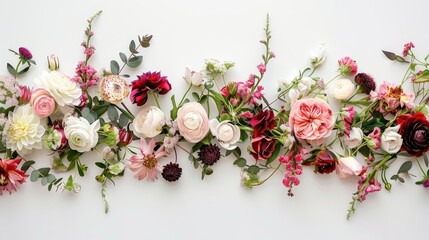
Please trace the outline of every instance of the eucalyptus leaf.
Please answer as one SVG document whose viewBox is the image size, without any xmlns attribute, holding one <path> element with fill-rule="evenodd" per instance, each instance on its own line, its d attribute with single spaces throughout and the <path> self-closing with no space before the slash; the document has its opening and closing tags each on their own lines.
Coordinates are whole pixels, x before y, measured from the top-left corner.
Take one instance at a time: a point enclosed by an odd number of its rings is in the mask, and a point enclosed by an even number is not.
<svg viewBox="0 0 429 240">
<path fill-rule="evenodd" d="M 119 65 L 117 61 L 113 60 L 110 63 L 110 69 L 112 74 L 117 75 L 119 74 Z"/>
<path fill-rule="evenodd" d="M 138 67 L 142 62 L 143 58 L 142 56 L 135 56 L 131 58 L 130 59 L 127 64 L 129 67 L 134 68 Z"/>
<path fill-rule="evenodd" d="M 404 162 L 400 167 L 398 171 L 398 175 L 400 173 L 409 173 L 407 172 L 411 169 L 412 165 L 412 162 L 410 161 L 406 161 L 408 162 Z"/>
<path fill-rule="evenodd" d="M 126 64 L 127 62 L 127 58 L 125 54 L 121 52 L 119 54 L 120 58 L 122 61 L 122 62 Z"/>
<path fill-rule="evenodd" d="M 119 116 L 118 111 L 113 105 L 111 105 L 107 108 L 109 109 L 107 111 L 109 119 L 113 122 L 116 122 L 117 121 Z"/>
<path fill-rule="evenodd" d="M 247 162 L 246 159 L 242 158 L 239 158 L 232 164 L 236 165 L 241 168 L 246 166 Z"/>
<path fill-rule="evenodd" d="M 247 172 L 252 173 L 250 174 L 255 174 L 259 173 L 260 169 L 259 167 L 255 165 L 251 165 L 247 170 Z"/>
<path fill-rule="evenodd" d="M 137 50 L 136 49 L 136 45 L 134 40 L 132 40 L 129 45 L 129 51 L 134 54 L 138 54 Z"/>
<path fill-rule="evenodd" d="M 34 182 L 38 180 L 40 176 L 39 172 L 37 170 L 33 170 L 31 173 L 30 178 L 31 182 Z"/>
<path fill-rule="evenodd" d="M 27 161 L 21 166 L 21 170 L 25 172 L 36 162 L 34 161 Z"/>
</svg>

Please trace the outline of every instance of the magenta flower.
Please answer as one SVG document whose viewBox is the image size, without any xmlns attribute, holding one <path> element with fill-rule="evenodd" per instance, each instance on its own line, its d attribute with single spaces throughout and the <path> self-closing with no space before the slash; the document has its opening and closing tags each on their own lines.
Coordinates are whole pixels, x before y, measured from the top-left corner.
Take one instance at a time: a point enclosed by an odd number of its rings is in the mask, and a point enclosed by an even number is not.
<svg viewBox="0 0 429 240">
<path fill-rule="evenodd" d="M 23 59 L 27 60 L 31 60 L 33 56 L 32 56 L 31 52 L 27 49 L 23 47 L 20 47 L 19 50 L 19 54 Z"/>
<path fill-rule="evenodd" d="M 261 63 L 261 65 L 260 63 L 257 67 L 260 73 L 265 73 L 266 71 L 266 66 L 265 65 Z"/>
<path fill-rule="evenodd" d="M 403 56 L 406 57 L 411 49 L 415 47 L 413 43 L 411 42 L 407 43 L 404 45 L 403 53 Z"/>
<path fill-rule="evenodd" d="M 139 181 L 147 177 L 147 179 L 153 181 L 157 179 L 157 172 L 162 172 L 163 168 L 158 162 L 159 158 L 168 156 L 168 153 L 164 150 L 164 146 L 159 147 L 155 152 L 154 149 L 156 145 L 156 141 L 153 139 L 151 139 L 148 145 L 144 138 L 141 138 L 141 144 L 140 146 L 141 154 L 133 155 L 130 159 L 131 164 L 127 167 L 132 171 L 136 173 L 135 176 Z"/>
<path fill-rule="evenodd" d="M 345 57 L 339 60 L 338 59 L 339 69 L 340 73 L 344 76 L 351 75 L 353 75 L 352 76 L 357 74 L 358 67 L 355 60 L 352 59 L 348 57 Z"/>
<path fill-rule="evenodd" d="M 11 195 L 12 191 L 17 191 L 19 186 L 19 184 L 23 184 L 28 176 L 24 174 L 24 172 L 18 169 L 17 168 L 22 159 L 19 158 L 15 159 L 0 159 L 0 194 L 1 196 L 3 191 L 8 191 Z"/>
</svg>

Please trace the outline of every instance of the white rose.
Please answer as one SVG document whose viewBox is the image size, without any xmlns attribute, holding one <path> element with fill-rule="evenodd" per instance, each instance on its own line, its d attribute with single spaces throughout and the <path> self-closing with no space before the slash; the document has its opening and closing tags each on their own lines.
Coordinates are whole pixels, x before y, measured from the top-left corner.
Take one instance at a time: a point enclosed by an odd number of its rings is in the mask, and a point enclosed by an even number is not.
<svg viewBox="0 0 429 240">
<path fill-rule="evenodd" d="M 235 149 L 238 146 L 234 145 L 240 140 L 240 130 L 238 126 L 232 124 L 227 120 L 220 122 L 216 119 L 209 120 L 210 130 L 213 136 L 215 136 L 218 140 L 220 144 L 224 149 L 231 150 Z"/>
<path fill-rule="evenodd" d="M 164 112 L 160 109 L 154 106 L 145 106 L 136 116 L 133 122 L 133 127 L 135 135 L 141 138 L 152 138 L 160 134 L 162 130 L 163 125 L 162 124 L 166 118 Z"/>
<path fill-rule="evenodd" d="M 76 106 L 80 104 L 81 99 L 82 91 L 79 85 L 71 80 L 70 78 L 63 74 L 56 71 L 52 71 L 49 73 L 44 71 L 42 78 L 37 80 L 43 88 L 50 92 L 59 106 L 72 105 Z"/>
<path fill-rule="evenodd" d="M 64 132 L 69 144 L 70 148 L 79 152 L 88 152 L 97 145 L 98 140 L 98 136 L 97 131 L 99 130 L 100 126 L 99 120 L 97 120 L 91 124 L 83 117 L 78 118 L 74 117 L 69 117 L 65 122 L 66 125 L 64 129 Z"/>
<path fill-rule="evenodd" d="M 340 79 L 336 81 L 331 85 L 330 92 L 333 97 L 338 100 L 344 100 L 349 98 L 350 97 L 351 97 L 355 90 L 355 84 L 349 79 Z"/>
<path fill-rule="evenodd" d="M 311 62 L 312 64 L 315 68 L 322 64 L 325 61 L 326 57 L 326 47 L 324 43 L 320 43 L 319 47 L 316 51 L 312 51 L 310 54 Z"/>
<path fill-rule="evenodd" d="M 400 127 L 400 125 L 398 125 L 394 127 L 390 127 L 386 128 L 381 137 L 381 148 L 388 153 L 392 154 L 398 152 L 402 146 L 403 140 L 401 136 L 398 132 Z"/>
<path fill-rule="evenodd" d="M 203 74 L 199 72 L 196 72 L 192 71 L 188 68 L 186 68 L 185 72 L 185 76 L 183 77 L 185 81 L 189 84 L 191 84 L 195 86 L 199 86 L 202 84 L 203 80 Z"/>
<path fill-rule="evenodd" d="M 353 175 L 357 176 L 362 172 L 363 168 L 363 167 L 354 157 L 348 156 L 350 157 L 343 157 L 339 158 L 336 168 L 336 172 L 342 180 L 343 179 L 347 177 Z"/>
<path fill-rule="evenodd" d="M 363 137 L 363 133 L 361 129 L 360 128 L 352 127 L 352 128 L 348 137 L 346 134 L 343 138 L 344 138 L 344 142 L 347 146 L 349 148 L 354 148 L 358 146 L 362 143 Z"/>
</svg>

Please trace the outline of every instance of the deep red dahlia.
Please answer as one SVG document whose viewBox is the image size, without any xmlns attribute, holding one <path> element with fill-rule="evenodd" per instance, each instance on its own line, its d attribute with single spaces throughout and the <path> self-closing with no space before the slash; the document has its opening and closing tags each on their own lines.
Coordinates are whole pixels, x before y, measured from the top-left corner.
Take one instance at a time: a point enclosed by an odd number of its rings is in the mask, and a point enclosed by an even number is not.
<svg viewBox="0 0 429 240">
<path fill-rule="evenodd" d="M 156 92 L 159 94 L 163 95 L 169 92 L 172 88 L 166 76 L 161 76 L 160 72 L 147 72 L 137 77 L 139 79 L 132 81 L 132 90 L 130 96 L 130 100 L 138 106 L 141 106 L 146 103 L 148 96 L 148 92 L 151 90 Z"/>
</svg>

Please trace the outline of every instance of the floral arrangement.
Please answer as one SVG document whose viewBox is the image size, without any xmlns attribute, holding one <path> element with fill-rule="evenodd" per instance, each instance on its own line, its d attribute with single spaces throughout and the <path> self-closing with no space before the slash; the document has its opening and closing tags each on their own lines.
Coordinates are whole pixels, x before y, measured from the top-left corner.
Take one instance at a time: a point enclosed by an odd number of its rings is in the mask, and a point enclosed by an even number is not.
<svg viewBox="0 0 429 240">
<path fill-rule="evenodd" d="M 425 83 L 429 81 L 428 56 L 421 60 L 413 54 L 414 43 L 406 43 L 401 56 L 383 50 L 388 59 L 409 65 L 400 84 L 385 81 L 378 87 L 370 74 L 359 72 L 357 62 L 348 56 L 339 60 L 335 76 L 328 81 L 317 75 L 317 69 L 324 63 L 326 50 L 323 44 L 311 56 L 311 63 L 290 81 L 280 81 L 277 96 L 264 95 L 263 80 L 269 64 L 276 57 L 270 47 L 271 35 L 268 16 L 264 30 L 265 38 L 259 42 L 265 47 L 262 60 L 245 81 L 228 81 L 227 73 L 235 63 L 206 59 L 203 71 L 192 71 L 187 67 L 183 78 L 188 87 L 183 96 L 171 95 L 171 112 L 161 108 L 158 99 L 164 95 L 168 95 L 172 88 L 167 76 L 158 71 L 147 71 L 130 80 L 131 76 L 125 73 L 126 69 L 139 67 L 143 59 L 139 51 L 150 46 L 152 35 L 146 35 L 130 42 L 127 54 L 119 52 L 120 63 L 112 59 L 109 70 L 97 71 L 90 61 L 96 49 L 91 43 L 93 22 L 101 11 L 89 19 L 85 35 L 83 60 L 78 62 L 73 77 L 59 72 L 59 59 L 54 55 L 47 56 L 49 70 L 33 81 L 37 87 L 31 89 L 19 83 L 19 77 L 35 65 L 30 51 L 24 47 L 12 52 L 19 58 L 16 66 L 7 63 L 7 69 L 11 76 L 0 76 L 0 83 L 0 152 L 3 156 L 0 161 L 0 195 L 5 191 L 12 193 L 28 180 L 37 181 L 51 189 L 79 192 L 78 176 L 83 177 L 89 167 L 98 167 L 100 172 L 95 179 L 102 185 L 101 192 L 107 213 L 109 207 L 106 198 L 106 184 L 130 172 L 138 180 L 156 181 L 160 176 L 170 183 L 180 179 L 182 172 L 176 151 L 185 151 L 194 167 L 200 171 L 202 179 L 212 174 L 218 161 L 227 156 L 235 158 L 233 164 L 240 168 L 242 187 L 249 188 L 260 186 L 278 172 L 284 173 L 282 183 L 290 196 L 294 196 L 293 189 L 299 185 L 303 166 L 311 166 L 317 174 L 335 173 L 341 178 L 354 177 L 357 183 L 348 214 L 348 219 L 355 211 L 356 203 L 365 201 L 369 194 L 383 189 L 391 190 L 393 181 L 405 182 L 404 175 L 417 177 L 416 184 L 429 188 L 429 165 L 426 153 L 429 149 L 428 90 Z M 42 148 L 52 151 L 50 167 L 34 168 L 35 161 L 25 158 L 28 153 Z M 92 151 L 99 153 L 100 157 L 88 166 L 81 161 L 85 154 Z M 388 176 L 387 171 L 395 160 L 402 163 L 394 175 Z M 409 173 L 413 164 L 417 164 L 422 173 L 420 178 Z M 140 109 L 137 113 L 131 112 L 126 105 L 127 98 Z M 404 84 L 413 86 L 409 93 L 403 89 Z M 154 100 L 155 105 L 147 105 L 150 98 Z M 70 173 L 68 177 L 56 177 L 65 173 Z M 139 143 L 138 147 L 132 146 L 132 142 Z"/>
</svg>

